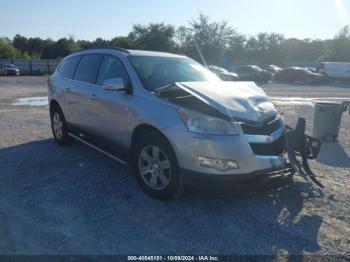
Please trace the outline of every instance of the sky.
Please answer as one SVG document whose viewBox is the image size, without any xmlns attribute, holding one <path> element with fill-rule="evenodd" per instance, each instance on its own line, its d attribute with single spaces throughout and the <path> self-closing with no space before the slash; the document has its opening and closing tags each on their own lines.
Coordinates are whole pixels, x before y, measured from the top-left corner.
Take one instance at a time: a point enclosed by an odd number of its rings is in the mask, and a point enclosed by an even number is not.
<svg viewBox="0 0 350 262">
<path fill-rule="evenodd" d="M 62 37 L 72 36 L 76 39 L 93 40 L 99 37 L 106 39 L 126 35 L 132 30 L 132 26 L 139 23 L 143 24 L 161 22 L 177 26 L 186 25 L 201 13 L 207 15 L 214 21 L 226 21 L 240 33 L 248 35 L 255 35 L 261 32 L 273 32 L 282 33 L 287 37 L 321 39 L 333 38 L 343 26 L 350 23 L 350 0 L 98 0 L 30 0 L 0 0 L 0 37 L 6 37 L 13 38 L 17 33 L 29 37 L 51 38 L 56 40 Z"/>
</svg>

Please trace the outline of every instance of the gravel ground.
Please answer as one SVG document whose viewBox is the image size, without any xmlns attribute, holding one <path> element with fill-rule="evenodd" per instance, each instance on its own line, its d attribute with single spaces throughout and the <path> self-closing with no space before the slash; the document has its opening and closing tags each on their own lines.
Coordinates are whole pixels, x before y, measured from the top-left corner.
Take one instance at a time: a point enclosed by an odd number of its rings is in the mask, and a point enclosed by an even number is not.
<svg viewBox="0 0 350 262">
<path fill-rule="evenodd" d="M 54 143 L 50 130 L 47 106 L 13 106 L 14 99 L 46 95 L 46 77 L 20 77 L 15 78 L 0 78 L 0 254 L 267 254 L 271 255 L 290 254 L 309 254 L 350 255 L 350 188 L 349 184 L 350 170 L 350 117 L 344 114 L 338 143 L 324 143 L 318 160 L 312 162 L 312 168 L 326 187 L 322 192 L 298 176 L 294 177 L 294 182 L 286 184 L 237 183 L 229 188 L 191 188 L 180 198 L 171 202 L 161 202 L 148 197 L 142 192 L 126 168 L 77 142 L 69 147 L 60 147 Z M 331 99 L 337 97 L 350 99 L 350 86 L 345 84 L 326 86 L 285 85 L 273 83 L 262 86 L 266 92 L 277 99 L 294 97 Z M 284 104 L 280 105 L 285 113 L 287 123 L 294 125 L 298 116 L 306 117 L 309 133 L 312 127 L 313 107 L 308 104 Z"/>
</svg>

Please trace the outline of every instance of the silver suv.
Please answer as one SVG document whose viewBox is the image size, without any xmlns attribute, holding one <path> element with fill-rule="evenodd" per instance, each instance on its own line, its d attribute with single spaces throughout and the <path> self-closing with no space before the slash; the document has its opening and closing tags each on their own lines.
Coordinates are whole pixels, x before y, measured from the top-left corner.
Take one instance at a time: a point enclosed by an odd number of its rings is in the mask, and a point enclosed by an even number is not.
<svg viewBox="0 0 350 262">
<path fill-rule="evenodd" d="M 62 145 L 68 144 L 72 137 L 124 164 L 129 163 L 143 189 L 152 196 L 162 199 L 169 199 L 178 194 L 184 183 L 198 177 L 217 178 L 254 177 L 285 168 L 286 163 L 283 144 L 284 122 L 274 105 L 270 102 L 263 90 L 251 82 L 224 82 L 197 62 L 185 56 L 165 53 L 118 49 L 91 49 L 72 54 L 65 58 L 48 81 L 50 112 L 53 134 L 57 142 Z"/>
</svg>

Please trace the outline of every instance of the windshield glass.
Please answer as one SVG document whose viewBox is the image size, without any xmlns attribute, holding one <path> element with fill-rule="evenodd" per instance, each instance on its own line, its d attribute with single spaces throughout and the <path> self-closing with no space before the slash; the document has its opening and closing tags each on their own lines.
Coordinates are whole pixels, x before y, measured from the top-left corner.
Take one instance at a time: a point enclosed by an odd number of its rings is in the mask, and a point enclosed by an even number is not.
<svg viewBox="0 0 350 262">
<path fill-rule="evenodd" d="M 257 71 L 262 71 L 262 69 L 260 67 L 256 66 L 252 66 L 253 69 Z"/>
<path fill-rule="evenodd" d="M 217 76 L 198 63 L 191 59 L 187 58 L 178 58 L 135 56 L 130 58 L 131 63 L 139 77 L 145 88 L 150 91 L 154 91 L 159 88 L 178 82 L 185 82 L 208 81 L 210 82 L 215 81 L 222 81 Z"/>
<path fill-rule="evenodd" d="M 209 66 L 209 69 L 214 72 L 223 73 L 228 73 L 228 71 L 226 69 L 214 66 Z"/>
</svg>

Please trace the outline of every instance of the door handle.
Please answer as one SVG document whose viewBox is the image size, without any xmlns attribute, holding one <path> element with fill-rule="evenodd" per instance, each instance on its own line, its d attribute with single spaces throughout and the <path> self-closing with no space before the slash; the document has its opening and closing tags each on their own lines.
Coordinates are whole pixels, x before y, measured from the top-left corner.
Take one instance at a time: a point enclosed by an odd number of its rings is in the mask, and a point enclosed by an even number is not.
<svg viewBox="0 0 350 262">
<path fill-rule="evenodd" d="M 97 96 L 93 94 L 93 95 L 90 96 L 90 99 L 94 101 L 95 100 L 97 100 Z"/>
<path fill-rule="evenodd" d="M 71 91 L 71 89 L 70 88 L 66 88 L 64 92 L 66 93 L 70 93 Z"/>
</svg>

